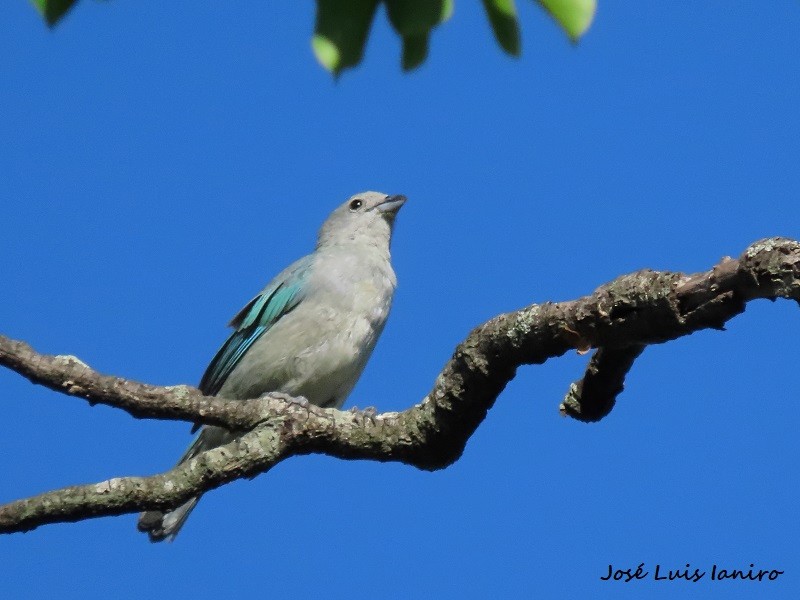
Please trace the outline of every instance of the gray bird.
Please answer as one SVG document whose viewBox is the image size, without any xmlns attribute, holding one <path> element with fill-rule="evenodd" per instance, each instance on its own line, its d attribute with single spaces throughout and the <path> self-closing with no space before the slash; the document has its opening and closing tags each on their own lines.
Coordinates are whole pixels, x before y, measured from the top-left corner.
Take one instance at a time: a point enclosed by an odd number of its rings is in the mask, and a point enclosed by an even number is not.
<svg viewBox="0 0 800 600">
<path fill-rule="evenodd" d="M 390 310 L 396 279 L 390 260 L 390 242 L 396 215 L 406 200 L 405 196 L 366 191 L 353 196 L 332 212 L 320 229 L 315 251 L 293 263 L 274 279 L 233 318 L 230 324 L 235 330 L 213 358 L 198 387 L 205 394 L 234 399 L 256 398 L 270 392 L 279 392 L 306 399 L 317 406 L 340 408 L 356 383 L 383 329 Z M 138 525 L 154 542 L 174 538 L 199 500 L 198 495 L 172 511 L 151 511 L 140 514 Z M 204 451 L 231 442 L 237 435 L 222 427 L 205 426 L 179 462 L 184 462 Z"/>
</svg>

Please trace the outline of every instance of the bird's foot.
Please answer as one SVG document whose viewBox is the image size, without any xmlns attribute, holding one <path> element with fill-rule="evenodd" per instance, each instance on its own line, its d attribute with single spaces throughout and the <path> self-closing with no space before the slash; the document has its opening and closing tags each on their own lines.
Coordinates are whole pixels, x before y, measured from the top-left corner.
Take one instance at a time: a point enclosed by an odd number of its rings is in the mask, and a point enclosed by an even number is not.
<svg viewBox="0 0 800 600">
<path fill-rule="evenodd" d="M 291 404 L 295 404 L 303 408 L 308 408 L 310 404 L 309 400 L 301 395 L 296 397 L 282 392 L 273 392 L 266 394 L 261 397 L 271 397 L 280 399 L 285 401 Z"/>
<path fill-rule="evenodd" d="M 375 422 L 375 417 L 378 413 L 377 409 L 373 406 L 367 407 L 362 410 L 355 406 L 348 410 L 355 415 L 363 414 L 364 418 L 367 419 L 374 424 Z"/>
</svg>

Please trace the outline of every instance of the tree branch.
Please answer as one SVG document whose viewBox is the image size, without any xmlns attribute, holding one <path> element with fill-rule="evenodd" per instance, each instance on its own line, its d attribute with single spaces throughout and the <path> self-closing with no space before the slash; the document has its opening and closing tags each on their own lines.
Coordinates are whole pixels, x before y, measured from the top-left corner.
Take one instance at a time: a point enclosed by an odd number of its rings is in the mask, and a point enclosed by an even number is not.
<svg viewBox="0 0 800 600">
<path fill-rule="evenodd" d="M 591 358 L 583 379 L 571 384 L 568 392 L 559 408 L 562 413 L 584 422 L 594 422 L 604 418 L 613 408 L 617 397 L 624 389 L 624 379 L 636 360 L 644 350 L 645 345 L 633 344 L 622 348 L 603 347 L 597 350 Z"/>
<path fill-rule="evenodd" d="M 0 336 L 0 364 L 20 374 L 32 382 L 61 393 L 86 399 L 90 405 L 102 404 L 124 410 L 136 418 L 146 418 L 170 420 L 182 420 L 223 426 L 232 429 L 250 429 L 264 419 L 260 415 L 261 403 L 257 401 L 243 401 L 231 402 L 218 397 L 205 397 L 196 389 L 185 385 L 160 387 L 100 374 L 74 356 L 66 355 L 45 355 L 37 353 L 26 343 Z"/>
<path fill-rule="evenodd" d="M 753 298 L 788 298 L 800 302 L 800 243 L 783 238 L 770 238 L 751 245 L 739 259 L 725 259 L 708 272 L 691 275 L 646 270 L 623 276 L 574 301 L 536 305 L 496 317 L 475 329 L 457 348 L 424 401 L 403 412 L 378 414 L 323 409 L 277 394 L 243 402 L 205 396 L 188 386 L 156 387 L 98 374 L 74 357 L 39 355 L 26 344 L 0 337 L 0 363 L 37 383 L 63 393 L 124 410 L 138 418 L 174 419 L 218 425 L 246 432 L 228 445 L 208 451 L 158 476 L 117 478 L 96 484 L 65 488 L 0 506 L 0 532 L 25 531 L 46 523 L 74 521 L 93 517 L 175 507 L 189 498 L 239 478 L 256 476 L 291 456 L 318 452 L 339 458 L 402 462 L 426 470 L 442 469 L 459 458 L 466 443 L 520 365 L 542 363 L 571 349 L 601 348 L 591 360 L 587 372 L 562 405 L 566 413 L 584 420 L 598 420 L 610 411 L 628 370 L 646 345 L 666 342 L 702 329 L 720 329 Z"/>
</svg>

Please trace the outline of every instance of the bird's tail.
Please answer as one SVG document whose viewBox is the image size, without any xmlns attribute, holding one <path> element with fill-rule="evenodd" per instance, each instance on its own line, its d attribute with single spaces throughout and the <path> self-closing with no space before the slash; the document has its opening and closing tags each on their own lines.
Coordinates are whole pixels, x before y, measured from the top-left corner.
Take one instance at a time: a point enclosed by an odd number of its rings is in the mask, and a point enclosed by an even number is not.
<svg viewBox="0 0 800 600">
<path fill-rule="evenodd" d="M 148 511 L 140 514 L 137 526 L 139 530 L 148 534 L 151 542 L 158 542 L 166 540 L 173 540 L 200 499 L 200 496 L 196 496 L 171 511 Z M 178 465 L 205 451 L 227 443 L 236 437 L 229 431 L 219 427 L 207 426 L 202 428 L 200 433 L 178 462 Z"/>
</svg>

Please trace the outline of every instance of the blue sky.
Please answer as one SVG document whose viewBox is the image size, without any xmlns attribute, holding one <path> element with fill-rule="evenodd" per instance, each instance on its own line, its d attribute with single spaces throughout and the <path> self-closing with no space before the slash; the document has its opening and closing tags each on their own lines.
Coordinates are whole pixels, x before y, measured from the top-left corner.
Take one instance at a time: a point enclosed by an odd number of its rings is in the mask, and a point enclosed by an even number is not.
<svg viewBox="0 0 800 600">
<path fill-rule="evenodd" d="M 399 216 L 392 253 L 400 284 L 387 328 L 349 404 L 401 411 L 424 397 L 454 347 L 474 326 L 499 313 L 537 302 L 572 299 L 619 275 L 642 268 L 698 271 L 766 236 L 800 237 L 800 82 L 800 6 L 788 0 L 730 5 L 604 2 L 586 39 L 575 48 L 531 2 L 520 2 L 524 57 L 511 61 L 493 43 L 479 3 L 459 2 L 452 20 L 433 36 L 429 61 L 411 75 L 399 71 L 399 42 L 379 14 L 361 67 L 334 82 L 315 62 L 310 49 L 313 3 L 82 2 L 54 32 L 47 31 L 26 1 L 8 2 L 0 26 L 0 196 L 3 205 L 0 331 L 48 353 L 73 353 L 101 371 L 157 384 L 195 383 L 227 333 L 225 324 L 275 273 L 312 248 L 317 228 L 333 207 L 356 191 L 375 189 L 410 197 Z M 58 525 L 0 539 L 3 597 L 201 598 L 227 596 L 362 598 L 497 597 L 540 598 L 795 598 L 800 587 L 797 430 L 798 314 L 795 304 L 761 301 L 731 322 L 727 332 L 704 332 L 647 350 L 637 362 L 613 413 L 600 424 L 586 425 L 559 417 L 557 405 L 588 359 L 574 354 L 519 371 L 455 465 L 440 472 L 315 456 L 291 459 L 257 480 L 235 483 L 206 496 L 174 544 L 150 545 L 129 516 Z M 0 371 L 6 432 L 0 439 L 0 502 L 111 476 L 151 474 L 169 468 L 190 441 L 187 424 L 145 421 L 33 387 L 14 373 Z M 603 582 L 609 566 L 632 568 L 644 561 L 646 568 L 772 568 L 787 571 L 777 582 Z"/>
</svg>

